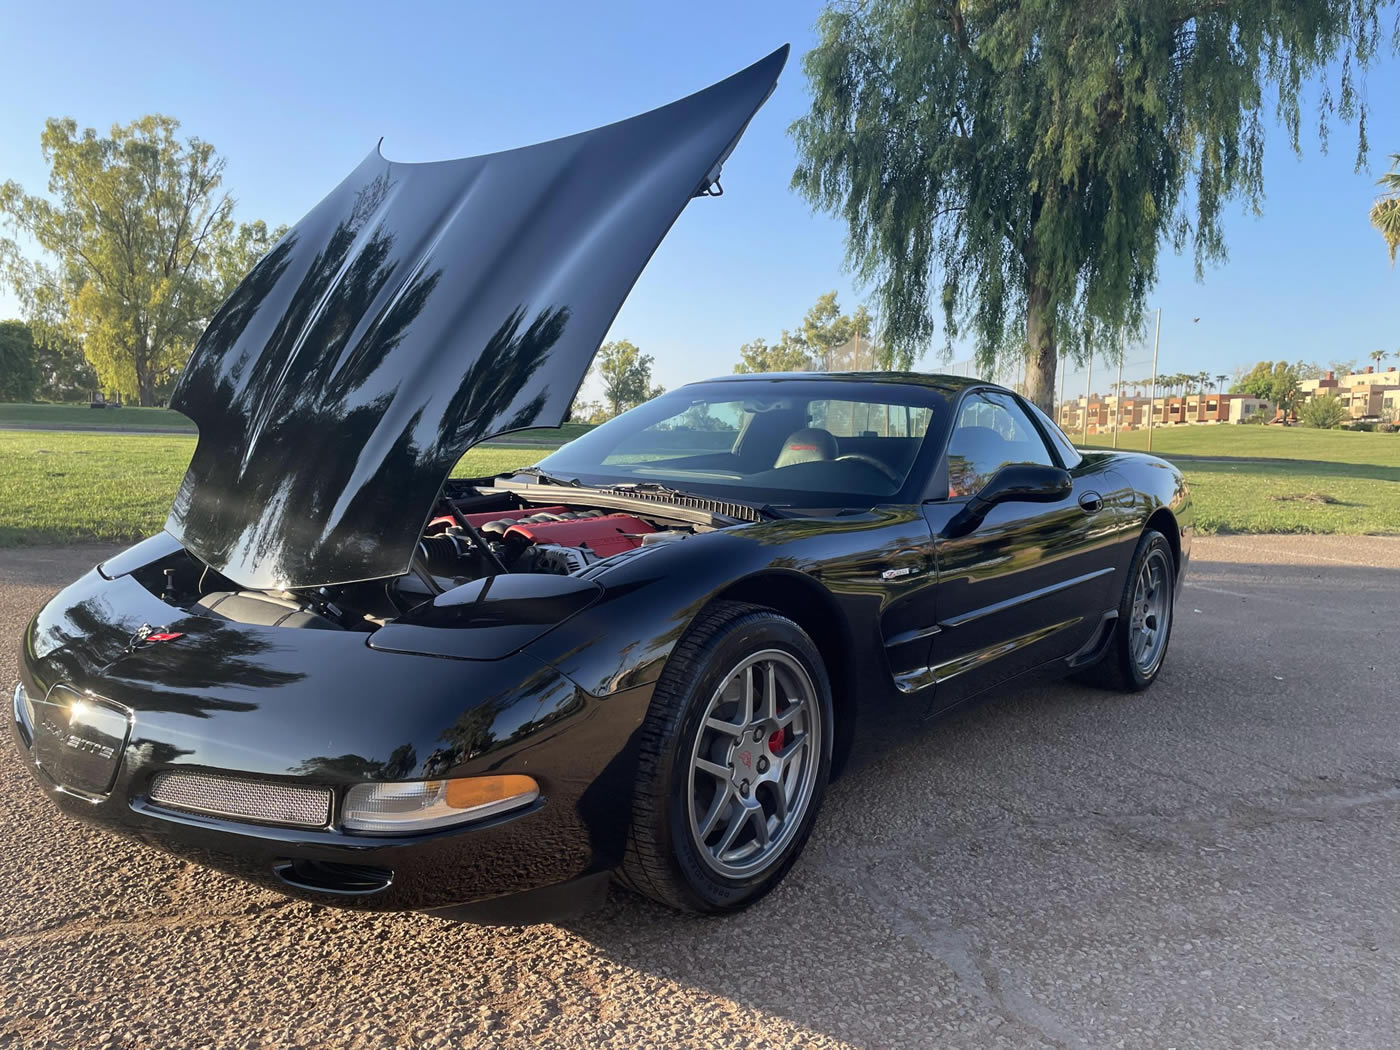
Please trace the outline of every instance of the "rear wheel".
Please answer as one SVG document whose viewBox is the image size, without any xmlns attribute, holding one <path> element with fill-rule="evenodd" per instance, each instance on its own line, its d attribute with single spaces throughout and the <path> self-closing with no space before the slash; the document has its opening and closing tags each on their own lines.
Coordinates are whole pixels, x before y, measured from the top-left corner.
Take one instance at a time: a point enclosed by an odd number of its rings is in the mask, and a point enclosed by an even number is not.
<svg viewBox="0 0 1400 1050">
<path fill-rule="evenodd" d="M 771 609 L 735 602 L 717 602 L 700 614 L 669 659 L 641 731 L 641 757 L 629 845 L 621 875 L 627 885 L 661 902 L 683 910 L 713 912 L 743 908 L 771 890 L 791 867 L 810 833 L 829 777 L 832 733 L 832 702 L 827 674 L 813 642 L 797 624 Z"/>
<path fill-rule="evenodd" d="M 1142 535 L 1131 563 L 1112 638 L 1107 651 L 1099 663 L 1082 674 L 1083 680 L 1108 688 L 1131 692 L 1145 690 L 1157 677 L 1166 655 L 1173 620 L 1175 587 L 1175 560 L 1169 543 L 1161 533 L 1148 529 Z"/>
</svg>

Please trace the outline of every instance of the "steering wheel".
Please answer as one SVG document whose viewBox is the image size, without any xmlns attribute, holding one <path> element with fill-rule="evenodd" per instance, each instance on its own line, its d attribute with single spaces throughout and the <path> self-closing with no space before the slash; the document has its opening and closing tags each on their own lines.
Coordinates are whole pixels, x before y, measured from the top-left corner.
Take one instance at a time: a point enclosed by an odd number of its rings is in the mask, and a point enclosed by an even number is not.
<svg viewBox="0 0 1400 1050">
<path fill-rule="evenodd" d="M 836 457 L 836 462 L 847 461 L 859 462 L 875 469 L 897 486 L 903 483 L 903 478 L 895 473 L 889 466 L 869 455 L 857 453 L 849 453 Z"/>
</svg>

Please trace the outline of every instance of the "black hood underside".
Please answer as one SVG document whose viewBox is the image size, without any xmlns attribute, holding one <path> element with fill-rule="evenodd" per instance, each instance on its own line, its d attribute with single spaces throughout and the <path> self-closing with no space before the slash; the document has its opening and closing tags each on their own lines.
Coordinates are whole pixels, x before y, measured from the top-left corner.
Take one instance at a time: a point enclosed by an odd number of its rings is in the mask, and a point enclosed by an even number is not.
<svg viewBox="0 0 1400 1050">
<path fill-rule="evenodd" d="M 445 477 L 468 447 L 511 430 L 561 424 L 603 337 L 640 272 L 689 199 L 708 186 L 751 118 L 771 92 L 788 55 L 785 47 L 723 82 L 650 113 L 567 138 L 487 156 L 420 164 L 391 163 L 376 150 L 263 258 L 214 317 L 196 348 L 171 403 L 199 425 L 199 441 L 165 528 L 199 559 L 244 587 L 297 589 L 402 575 Z"/>
</svg>

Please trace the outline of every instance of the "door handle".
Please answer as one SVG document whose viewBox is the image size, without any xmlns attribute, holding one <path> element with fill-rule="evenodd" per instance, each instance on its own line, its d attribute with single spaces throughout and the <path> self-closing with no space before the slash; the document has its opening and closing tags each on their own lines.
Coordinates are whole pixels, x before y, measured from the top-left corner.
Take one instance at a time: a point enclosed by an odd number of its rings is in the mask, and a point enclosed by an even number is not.
<svg viewBox="0 0 1400 1050">
<path fill-rule="evenodd" d="M 1081 508 L 1087 513 L 1095 513 L 1101 510 L 1104 505 L 1103 499 L 1099 493 L 1095 492 L 1087 492 L 1080 496 L 1078 501 Z"/>
</svg>

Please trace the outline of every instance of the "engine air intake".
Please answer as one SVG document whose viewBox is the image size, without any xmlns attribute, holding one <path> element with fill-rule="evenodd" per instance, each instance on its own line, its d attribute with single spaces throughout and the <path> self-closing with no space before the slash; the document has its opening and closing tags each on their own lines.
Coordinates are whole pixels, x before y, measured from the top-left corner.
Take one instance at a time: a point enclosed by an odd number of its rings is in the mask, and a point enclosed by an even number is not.
<svg viewBox="0 0 1400 1050">
<path fill-rule="evenodd" d="M 330 789 L 267 782 L 195 772 L 173 771 L 159 774 L 153 782 L 149 797 L 152 803 L 163 807 L 243 820 L 302 827 L 323 827 L 329 823 L 332 795 Z"/>
</svg>

